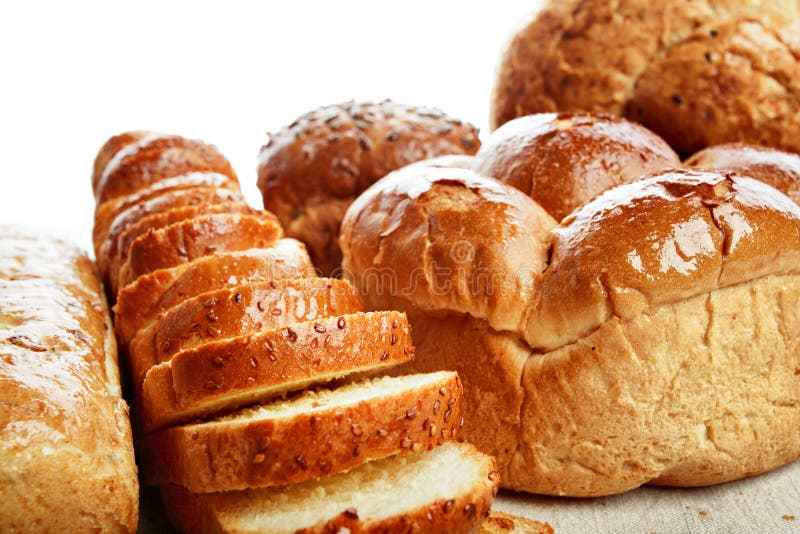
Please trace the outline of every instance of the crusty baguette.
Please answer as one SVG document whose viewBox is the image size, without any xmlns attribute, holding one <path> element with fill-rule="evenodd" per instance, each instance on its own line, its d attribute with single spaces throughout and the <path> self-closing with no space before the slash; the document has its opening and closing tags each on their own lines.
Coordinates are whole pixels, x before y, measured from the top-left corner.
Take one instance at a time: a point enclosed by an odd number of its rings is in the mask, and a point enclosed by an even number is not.
<svg viewBox="0 0 800 534">
<path fill-rule="evenodd" d="M 172 135 L 148 134 L 135 141 L 119 148 L 107 162 L 101 174 L 93 181 L 95 196 L 98 205 L 108 200 L 134 193 L 149 186 L 158 181 L 191 172 L 214 172 L 228 177 L 227 185 L 239 185 L 236 175 L 227 159 L 219 153 L 215 147 L 202 142 Z"/>
<path fill-rule="evenodd" d="M 294 239 L 282 239 L 269 248 L 217 254 L 167 269 L 162 269 L 141 277 L 135 282 L 119 290 L 114 311 L 118 337 L 125 348 L 138 330 L 154 320 L 158 314 L 187 299 L 214 289 L 235 286 L 250 281 L 278 279 L 288 277 L 305 277 L 313 274 L 313 268 L 303 245 Z"/>
<path fill-rule="evenodd" d="M 363 310 L 360 300 L 351 285 L 342 280 L 319 278 L 287 279 L 272 281 L 259 281 L 205 293 L 187 300 L 163 313 L 157 320 L 138 332 L 130 344 L 129 355 L 135 383 L 140 384 L 150 367 L 169 360 L 171 356 L 181 351 L 199 346 L 204 343 L 331 316 L 355 313 Z"/>
<path fill-rule="evenodd" d="M 262 533 L 279 534 L 300 532 L 309 534 L 345 532 L 364 533 L 387 533 L 391 532 L 445 534 L 475 533 L 488 513 L 498 482 L 494 459 L 478 452 L 469 444 L 450 442 L 432 450 L 405 456 L 396 456 L 368 463 L 344 473 L 283 487 L 205 494 L 193 494 L 176 485 L 162 485 L 162 495 L 172 522 L 186 533 Z"/>
<path fill-rule="evenodd" d="M 127 404 L 121 398 L 116 349 L 108 311 L 97 275 L 91 261 L 78 249 L 45 235 L 6 227 L 0 230 L 0 497 L 0 532 L 136 532 L 138 516 L 138 487 Z"/>
<path fill-rule="evenodd" d="M 180 189 L 163 191 L 114 215 L 112 210 L 107 215 L 114 220 L 104 222 L 109 226 L 100 232 L 100 222 L 96 221 L 94 237 L 95 241 L 95 250 L 98 267 L 106 279 L 112 269 L 111 264 L 120 252 L 126 252 L 131 241 L 149 227 L 162 227 L 166 225 L 144 224 L 149 218 L 161 215 L 167 211 L 182 208 L 194 208 L 199 210 L 204 206 L 217 205 L 223 203 L 245 203 L 241 193 L 237 191 L 208 186 L 188 186 Z M 119 269 L 119 264 L 113 269 L 116 273 Z M 175 219 L 171 222 L 176 222 L 181 219 Z"/>
<path fill-rule="evenodd" d="M 160 269 L 165 269 L 219 252 L 235 251 L 269 247 L 282 237 L 283 232 L 275 216 L 268 212 L 260 212 L 256 214 L 227 214 L 223 213 L 199 216 L 189 220 L 184 220 L 156 230 L 150 230 L 133 241 L 129 246 L 127 259 L 120 269 L 118 276 L 118 285 L 122 287 L 133 282 L 139 277 Z"/>
<path fill-rule="evenodd" d="M 553 534 L 554 530 L 549 524 L 531 520 L 526 518 L 492 510 L 486 520 L 481 526 L 479 534 Z"/>
<path fill-rule="evenodd" d="M 196 493 L 204 493 L 283 485 L 334 474 L 360 465 L 364 462 L 393 455 L 431 449 L 456 436 L 463 421 L 461 414 L 461 383 L 455 372 L 436 373 L 382 378 L 350 384 L 337 389 L 308 392 L 297 398 L 246 409 L 208 422 L 169 428 L 143 437 L 143 463 L 146 482 L 155 484 L 176 483 Z"/>
<path fill-rule="evenodd" d="M 209 343 L 176 354 L 168 361 L 153 367 L 147 373 L 141 387 L 141 417 L 144 430 L 149 431 L 272 398 L 284 393 L 358 372 L 384 369 L 411 360 L 413 356 L 409 326 L 404 314 L 397 312 L 374 312 L 331 317 Z"/>
</svg>

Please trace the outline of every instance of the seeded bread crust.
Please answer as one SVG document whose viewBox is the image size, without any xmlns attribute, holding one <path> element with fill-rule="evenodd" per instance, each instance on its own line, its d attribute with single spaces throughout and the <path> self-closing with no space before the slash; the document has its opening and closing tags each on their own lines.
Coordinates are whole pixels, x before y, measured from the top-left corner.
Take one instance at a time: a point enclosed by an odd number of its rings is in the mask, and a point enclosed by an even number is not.
<svg viewBox="0 0 800 534">
<path fill-rule="evenodd" d="M 130 343 L 129 358 L 135 384 L 140 384 L 148 370 L 155 365 L 167 361 L 178 352 L 200 346 L 206 343 L 264 330 L 269 330 L 326 317 L 355 313 L 363 310 L 359 297 L 352 287 L 345 281 L 334 279 L 310 278 L 252 282 L 238 286 L 204 293 L 180 303 L 162 314 L 157 320 L 141 330 Z"/>
<path fill-rule="evenodd" d="M 162 269 L 141 277 L 131 284 L 121 289 L 114 309 L 116 330 L 121 344 L 126 348 L 138 330 L 148 325 L 161 313 L 187 299 L 211 290 L 239 285 L 251 281 L 276 280 L 281 278 L 313 276 L 314 271 L 303 244 L 293 239 L 281 239 L 273 247 L 218 254 L 201 258 L 169 269 Z"/>
<path fill-rule="evenodd" d="M 494 510 L 491 510 L 487 519 L 481 526 L 479 534 L 553 534 L 554 530 L 549 524 L 530 520 L 526 518 L 509 514 Z"/>
<path fill-rule="evenodd" d="M 207 186 L 195 186 L 176 190 L 170 190 L 129 208 L 116 215 L 105 232 L 96 232 L 95 250 L 98 266 L 105 279 L 110 279 L 111 274 L 117 275 L 122 263 L 119 258 L 122 253 L 126 255 L 131 242 L 150 227 L 157 228 L 165 226 L 170 223 L 163 223 L 163 213 L 178 209 L 189 210 L 194 207 L 198 216 L 203 207 L 224 204 L 238 204 L 245 205 L 243 196 L 239 192 Z M 184 211 L 184 219 L 189 218 L 189 211 Z M 170 222 L 176 222 L 182 219 L 176 218 Z"/>
<path fill-rule="evenodd" d="M 214 172 L 230 178 L 225 185 L 229 187 L 238 187 L 238 180 L 227 159 L 212 145 L 178 136 L 154 134 L 148 134 L 131 143 L 120 147 L 108 161 L 99 177 L 93 180 L 95 196 L 98 206 L 106 201 L 131 194 L 146 188 L 158 181 L 191 172 Z"/>
<path fill-rule="evenodd" d="M 351 202 L 373 183 L 392 171 L 413 162 L 447 154 L 474 154 L 480 145 L 476 127 L 448 116 L 438 110 L 405 106 L 387 100 L 379 103 L 350 102 L 322 107 L 302 116 L 289 126 L 272 135 L 260 152 L 258 184 L 263 196 L 264 207 L 278 215 L 288 234 L 307 243 L 312 259 L 323 275 L 330 275 L 340 265 L 341 255 L 337 240 L 342 216 Z"/>
<path fill-rule="evenodd" d="M 442 447 L 457 447 L 470 456 L 469 461 L 478 463 L 479 472 L 470 488 L 447 499 L 439 499 L 391 517 L 373 518 L 361 518 L 357 509 L 345 509 L 336 517 L 320 519 L 319 524 L 297 531 L 305 534 L 335 534 L 343 531 L 362 534 L 374 534 L 396 532 L 426 534 L 455 534 L 478 533 L 481 524 L 488 515 L 492 501 L 497 492 L 498 477 L 493 458 L 479 453 L 469 444 L 449 442 Z M 262 490 L 248 490 L 240 492 L 201 494 L 191 493 L 178 485 L 166 484 L 161 487 L 162 495 L 171 521 L 182 530 L 199 534 L 242 533 L 255 532 L 242 509 L 243 503 L 250 504 Z M 397 499 L 413 500 L 415 496 L 407 494 L 402 487 L 397 487 Z M 392 462 L 394 458 L 378 460 L 385 463 Z M 459 469 L 460 465 L 456 463 L 450 468 Z M 275 526 L 275 532 L 280 532 L 280 526 Z M 431 454 L 422 451 L 420 455 Z"/>
<path fill-rule="evenodd" d="M 150 431 L 277 396 L 287 392 L 361 371 L 385 368 L 411 360 L 413 356 L 409 325 L 404 314 L 397 312 L 375 312 L 332 317 L 210 343 L 174 355 L 169 361 L 153 367 L 147 372 L 141 391 L 141 414 L 145 431 Z"/>
<path fill-rule="evenodd" d="M 135 239 L 129 247 L 127 260 L 119 270 L 119 286 L 124 286 L 133 282 L 139 277 L 157 270 L 170 268 L 218 252 L 226 252 L 269 247 L 283 236 L 282 228 L 274 215 L 268 212 L 261 212 L 253 215 L 237 214 L 227 214 L 205 215 L 178 222 L 156 230 L 151 230 Z"/>
<path fill-rule="evenodd" d="M 176 483 L 195 493 L 216 492 L 290 484 L 351 469 L 367 461 L 399 454 L 429 450 L 456 436 L 463 422 L 461 407 L 462 386 L 457 373 L 441 373 L 437 380 L 421 385 L 411 385 L 400 391 L 322 408 L 286 417 L 258 418 L 258 408 L 236 412 L 221 420 L 170 428 L 147 435 L 143 441 L 145 480 L 152 484 Z M 362 384 L 357 383 L 332 393 L 348 394 Z M 317 398 L 316 393 L 306 393 L 304 397 Z M 292 400 L 278 402 L 292 404 Z"/>
</svg>

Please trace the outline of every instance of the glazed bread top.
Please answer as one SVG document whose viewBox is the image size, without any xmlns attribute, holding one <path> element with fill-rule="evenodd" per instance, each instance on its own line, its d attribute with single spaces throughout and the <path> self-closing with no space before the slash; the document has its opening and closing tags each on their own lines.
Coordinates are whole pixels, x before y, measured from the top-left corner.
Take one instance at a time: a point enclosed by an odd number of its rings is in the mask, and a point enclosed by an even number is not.
<svg viewBox="0 0 800 534">
<path fill-rule="evenodd" d="M 628 317 L 664 304 L 768 275 L 800 270 L 800 208 L 787 197 L 764 183 L 727 172 L 667 171 L 608 190 L 556 226 L 537 204 L 507 185 L 462 170 L 426 167 L 419 163 L 397 172 L 378 182 L 352 205 L 343 223 L 342 242 L 346 272 L 360 289 L 369 308 L 399 302 L 398 294 L 420 309 L 459 312 L 486 319 L 492 328 L 520 333 L 532 348 L 549 351 L 579 339 L 613 316 Z M 386 280 L 398 280 L 392 287 Z"/>
<path fill-rule="evenodd" d="M 0 242 L 0 437 L 0 479 L 4 488 L 0 512 L 0 530 L 82 530 L 135 531 L 138 514 L 138 488 L 127 404 L 121 398 L 116 348 L 102 289 L 91 261 L 81 252 L 70 245 L 44 235 L 3 227 Z"/>
<path fill-rule="evenodd" d="M 794 0 L 705 0 L 688 2 L 681 0 L 623 0 L 615 3 L 602 0 L 549 0 L 530 23 L 513 36 L 501 60 L 492 98 L 491 124 L 493 129 L 518 116 L 558 110 L 606 112 L 634 119 L 663 136 L 677 151 L 687 155 L 712 144 L 741 140 L 789 149 L 800 150 L 800 83 L 800 42 L 797 38 L 799 4 Z"/>
<path fill-rule="evenodd" d="M 788 196 L 797 203 L 800 203 L 800 155 L 765 147 L 740 143 L 728 143 L 707 148 L 695 154 L 685 162 L 685 166 L 697 169 L 721 169 L 730 170 L 742 175 L 754 178 L 770 185 Z"/>
<path fill-rule="evenodd" d="M 680 167 L 680 159 L 664 140 L 640 125 L 609 115 L 588 115 L 565 113 L 548 113 L 526 116 L 508 122 L 492 134 L 474 159 L 473 168 L 483 175 L 497 178 L 528 194 L 559 221 L 606 189 L 657 171 Z"/>
<path fill-rule="evenodd" d="M 530 282 L 545 268 L 551 228 L 557 224 L 540 206 L 518 190 L 469 170 L 432 165 L 422 161 L 390 174 L 359 197 L 350 207 L 342 224 L 341 243 L 346 258 L 342 268 L 373 306 L 389 307 L 398 293 L 422 309 L 454 310 L 487 319 L 498 331 L 516 329 L 531 288 Z"/>
<path fill-rule="evenodd" d="M 101 149 L 95 161 L 92 183 L 98 206 L 109 200 L 132 194 L 162 180 L 194 172 L 213 172 L 228 178 L 226 185 L 230 188 L 238 188 L 238 180 L 227 159 L 213 146 L 197 140 L 192 140 L 173 135 L 167 135 L 149 132 L 133 132 L 112 137 Z"/>
</svg>

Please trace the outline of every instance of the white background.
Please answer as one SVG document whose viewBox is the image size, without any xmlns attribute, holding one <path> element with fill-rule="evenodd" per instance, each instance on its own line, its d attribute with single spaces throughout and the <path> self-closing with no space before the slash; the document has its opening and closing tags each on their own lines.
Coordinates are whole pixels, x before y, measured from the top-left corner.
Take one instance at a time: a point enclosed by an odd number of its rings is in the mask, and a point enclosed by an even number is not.
<svg viewBox="0 0 800 534">
<path fill-rule="evenodd" d="M 0 223 L 18 223 L 61 228 L 88 249 L 94 204 L 90 183 L 91 164 L 98 149 L 109 136 L 129 129 L 149 129 L 200 138 L 217 145 L 233 163 L 250 203 L 262 206 L 255 184 L 256 157 L 267 131 L 275 131 L 309 109 L 352 98 L 374 100 L 390 98 L 406 104 L 434 106 L 480 127 L 486 136 L 489 101 L 496 63 L 510 34 L 534 11 L 538 1 L 473 2 L 412 0 L 401 2 L 310 1 L 252 2 L 42 2 L 4 1 L 0 3 L 0 181 Z"/>
</svg>

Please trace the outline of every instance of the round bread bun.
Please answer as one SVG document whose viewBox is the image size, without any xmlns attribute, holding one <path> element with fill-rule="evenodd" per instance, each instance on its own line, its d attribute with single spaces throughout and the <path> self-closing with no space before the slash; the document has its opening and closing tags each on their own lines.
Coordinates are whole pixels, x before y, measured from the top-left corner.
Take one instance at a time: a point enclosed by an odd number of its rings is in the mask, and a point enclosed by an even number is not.
<svg viewBox="0 0 800 534">
<path fill-rule="evenodd" d="M 740 143 L 730 143 L 707 148 L 695 154 L 684 163 L 686 167 L 697 169 L 726 169 L 761 181 L 779 190 L 797 203 L 800 203 L 800 155 L 765 147 Z"/>
<path fill-rule="evenodd" d="M 416 354 L 413 370 L 456 369 L 464 384 L 464 438 L 497 457 L 504 487 L 537 493 L 586 497 L 620 493 L 647 483 L 677 486 L 706 486 L 765 472 L 800 457 L 800 207 L 767 184 L 729 172 L 666 171 L 610 189 L 551 229 L 534 210 L 542 209 L 511 187 L 487 178 L 459 176 L 458 171 L 414 165 L 381 180 L 352 205 L 342 226 L 343 263 L 369 309 L 404 309 L 411 323 Z M 513 280 L 524 264 L 527 253 L 530 280 L 524 287 L 472 284 L 474 280 Z M 413 273 L 424 273 L 410 292 L 390 285 L 392 271 L 399 281 Z M 459 250 L 473 250 L 465 267 L 442 253 L 457 243 Z M 427 289 L 432 279 L 450 281 L 436 294 Z M 509 217 L 508 199 L 514 198 L 515 217 Z M 463 224 L 466 212 L 474 214 L 474 224 Z"/>
<path fill-rule="evenodd" d="M 341 220 L 349 204 L 373 183 L 390 172 L 413 162 L 447 154 L 474 154 L 480 146 L 477 129 L 473 126 L 448 116 L 436 109 L 410 107 L 386 100 L 379 103 L 350 102 L 323 107 L 306 114 L 271 136 L 269 141 L 261 150 L 259 159 L 258 184 L 263 196 L 264 207 L 278 216 L 288 235 L 305 242 L 314 263 L 323 275 L 332 275 L 342 261 L 338 238 Z"/>
<path fill-rule="evenodd" d="M 528 194 L 558 221 L 606 189 L 661 170 L 681 167 L 680 159 L 664 140 L 640 125 L 606 114 L 595 115 L 563 113 L 541 113 L 518 118 L 506 123 L 492 134 L 474 159 L 474 169 L 483 175 L 495 177 Z"/>
<path fill-rule="evenodd" d="M 710 145 L 734 141 L 744 141 L 800 152 L 800 15 L 800 5 L 794 0 L 704 0 L 688 2 L 684 0 L 623 0 L 615 3 L 602 0 L 549 0 L 535 18 L 512 38 L 502 58 L 494 88 L 490 121 L 493 129 L 521 115 L 559 110 L 605 112 L 630 118 L 655 131 L 684 156 Z"/>
</svg>

